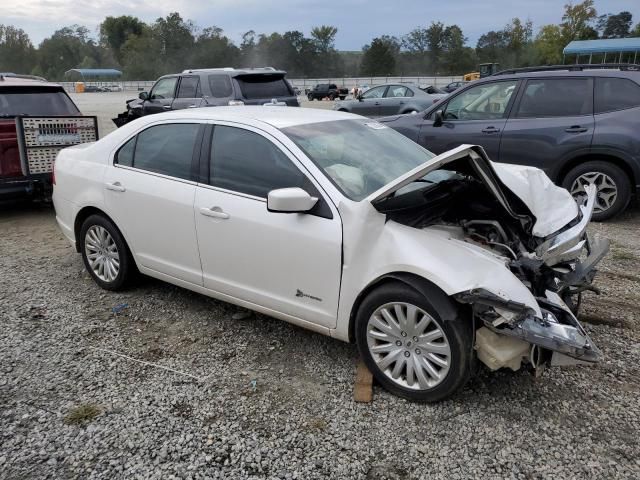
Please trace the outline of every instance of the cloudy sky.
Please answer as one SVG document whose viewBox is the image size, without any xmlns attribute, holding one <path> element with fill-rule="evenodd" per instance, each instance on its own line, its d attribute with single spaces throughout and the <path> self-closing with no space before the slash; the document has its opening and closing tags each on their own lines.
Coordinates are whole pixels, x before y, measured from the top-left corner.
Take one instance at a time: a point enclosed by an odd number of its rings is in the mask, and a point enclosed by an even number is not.
<svg viewBox="0 0 640 480">
<path fill-rule="evenodd" d="M 308 0 L 33 0 L 1 0 L 0 23 L 15 25 L 24 29 L 36 45 L 58 28 L 76 23 L 87 26 L 94 32 L 105 16 L 134 15 L 148 22 L 174 11 L 194 21 L 199 27 L 220 26 L 234 41 L 239 42 L 242 33 L 252 29 L 259 33 L 276 31 L 301 30 L 307 34 L 313 26 L 327 24 L 339 27 L 335 45 L 342 50 L 358 50 L 374 37 L 385 34 L 400 36 L 417 26 L 427 25 L 433 20 L 449 24 L 456 23 L 461 26 L 471 45 L 475 45 L 478 37 L 484 32 L 501 28 L 513 17 L 531 18 L 535 28 L 548 23 L 558 23 L 562 17 L 563 7 L 567 0 Z M 635 23 L 640 22 L 640 0 L 595 0 L 598 13 L 617 13 L 623 10 L 632 11 Z"/>
</svg>

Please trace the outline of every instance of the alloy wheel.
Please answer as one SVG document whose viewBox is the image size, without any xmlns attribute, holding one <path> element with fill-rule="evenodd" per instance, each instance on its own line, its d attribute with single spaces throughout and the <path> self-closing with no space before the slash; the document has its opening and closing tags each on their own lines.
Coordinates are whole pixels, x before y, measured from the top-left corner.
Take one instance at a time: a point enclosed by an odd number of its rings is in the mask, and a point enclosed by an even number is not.
<svg viewBox="0 0 640 480">
<path fill-rule="evenodd" d="M 583 199 L 586 194 L 585 187 L 589 185 L 595 185 L 597 190 L 594 208 L 594 213 L 601 213 L 611 208 L 614 204 L 618 195 L 618 190 L 615 182 L 610 176 L 602 172 L 587 172 L 577 177 L 573 183 L 570 192 L 572 196 L 578 200 Z"/>
<path fill-rule="evenodd" d="M 118 276 L 120 269 L 120 256 L 115 241 L 109 232 L 102 225 L 93 225 L 87 231 L 85 237 L 85 251 L 88 262 L 94 274 L 101 280 L 109 283 L 114 281 Z"/>
<path fill-rule="evenodd" d="M 446 378 L 451 364 L 451 349 L 445 333 L 440 325 L 430 314 L 413 304 L 398 302 L 381 305 L 371 316 L 367 325 L 367 344 L 372 357 L 377 366 L 387 377 L 400 386 L 416 390 L 426 390 L 434 388 Z"/>
</svg>

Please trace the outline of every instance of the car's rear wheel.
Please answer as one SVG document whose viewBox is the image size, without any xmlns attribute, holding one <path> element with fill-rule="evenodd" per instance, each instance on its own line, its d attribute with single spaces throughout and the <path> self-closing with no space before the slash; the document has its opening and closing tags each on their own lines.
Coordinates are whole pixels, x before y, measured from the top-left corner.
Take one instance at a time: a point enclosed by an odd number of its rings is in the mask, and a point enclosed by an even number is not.
<svg viewBox="0 0 640 480">
<path fill-rule="evenodd" d="M 100 215 L 91 215 L 84 221 L 80 231 L 81 252 L 86 269 L 98 285 L 107 290 L 115 291 L 124 288 L 135 272 L 134 264 L 124 239 L 115 225 L 108 219 Z"/>
<path fill-rule="evenodd" d="M 604 161 L 589 161 L 579 165 L 571 170 L 564 178 L 563 185 L 578 202 L 585 197 L 585 186 L 592 184 L 596 186 L 597 195 L 592 218 L 596 221 L 603 221 L 613 217 L 625 209 L 631 198 L 631 184 L 629 178 L 624 171 L 614 164 Z"/>
<path fill-rule="evenodd" d="M 334 101 L 336 97 L 335 98 L 335 94 L 331 93 L 329 96 L 329 100 L 332 101 Z"/>
<path fill-rule="evenodd" d="M 370 293 L 364 300 L 357 313 L 355 331 L 358 349 L 367 366 L 380 384 L 391 393 L 413 401 L 431 402 L 441 400 L 451 395 L 463 385 L 469 377 L 472 336 L 471 326 L 462 319 L 444 320 L 439 310 L 421 293 L 401 283 L 393 283 L 384 285 Z M 451 302 L 443 293 L 442 300 Z"/>
</svg>

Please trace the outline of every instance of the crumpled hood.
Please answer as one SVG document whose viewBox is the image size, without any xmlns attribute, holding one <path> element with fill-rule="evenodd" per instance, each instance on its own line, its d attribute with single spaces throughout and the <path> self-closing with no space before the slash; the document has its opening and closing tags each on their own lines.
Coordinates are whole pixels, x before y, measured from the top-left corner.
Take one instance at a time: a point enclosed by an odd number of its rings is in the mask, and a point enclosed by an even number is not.
<svg viewBox="0 0 640 480">
<path fill-rule="evenodd" d="M 528 216 L 534 224 L 532 228 L 532 236 L 544 238 L 556 232 L 573 220 L 578 216 L 579 210 L 576 203 L 570 194 L 564 189 L 553 184 L 543 171 L 534 167 L 530 167 L 491 162 L 482 146 L 462 145 L 430 159 L 424 163 L 392 181 L 367 197 L 368 202 L 375 204 L 388 197 L 401 188 L 433 171 L 438 169 L 451 162 L 466 157 L 471 157 L 472 161 L 483 165 L 494 173 L 497 179 L 485 178 L 493 192 L 505 207 L 513 211 L 501 191 L 505 186 L 522 201 L 530 212 Z"/>
<path fill-rule="evenodd" d="M 543 238 L 559 230 L 577 217 L 579 210 L 571 195 L 566 189 L 556 186 L 542 170 L 534 167 L 491 162 L 492 167 L 499 178 L 529 209 L 536 219 L 532 232 L 534 236 Z"/>
</svg>

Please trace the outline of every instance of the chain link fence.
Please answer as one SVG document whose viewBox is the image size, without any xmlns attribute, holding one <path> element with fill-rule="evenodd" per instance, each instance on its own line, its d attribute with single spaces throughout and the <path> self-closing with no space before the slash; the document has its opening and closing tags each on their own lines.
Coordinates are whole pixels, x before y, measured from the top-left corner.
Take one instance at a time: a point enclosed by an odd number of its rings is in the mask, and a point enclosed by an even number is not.
<svg viewBox="0 0 640 480">
<path fill-rule="evenodd" d="M 462 76 L 387 76 L 385 77 L 354 77 L 326 78 L 287 78 L 293 86 L 299 88 L 303 91 L 307 88 L 312 88 L 319 83 L 334 83 L 341 87 L 345 87 L 350 89 L 356 86 L 372 86 L 385 83 L 409 83 L 424 86 L 432 85 L 438 87 L 442 87 L 452 82 L 462 80 Z M 111 82 L 85 82 L 85 86 L 95 86 L 113 91 L 130 91 L 134 92 L 149 91 L 156 81 L 113 81 Z M 75 82 L 60 82 L 67 91 L 71 92 L 75 91 Z"/>
</svg>

